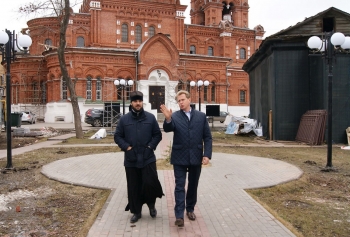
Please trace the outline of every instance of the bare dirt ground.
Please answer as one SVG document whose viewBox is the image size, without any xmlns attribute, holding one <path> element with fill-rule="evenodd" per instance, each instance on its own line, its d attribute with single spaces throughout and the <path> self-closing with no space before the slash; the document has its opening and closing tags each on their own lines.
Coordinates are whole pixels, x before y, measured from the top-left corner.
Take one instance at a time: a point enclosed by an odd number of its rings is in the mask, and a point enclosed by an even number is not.
<svg viewBox="0 0 350 237">
<path fill-rule="evenodd" d="M 247 190 L 250 195 L 261 203 L 264 207 L 298 236 L 337 236 L 341 237 L 350 236 L 350 151 L 334 147 L 333 152 L 333 170 L 325 170 L 327 152 L 326 147 L 303 147 L 289 148 L 283 147 L 275 148 L 258 146 L 275 143 L 249 135 L 243 136 L 227 135 L 221 132 L 213 132 L 214 142 L 214 152 L 224 152 L 235 154 L 251 155 L 282 160 L 298 166 L 305 173 L 299 180 L 264 189 Z M 109 194 L 109 190 L 100 190 L 64 184 L 48 179 L 40 173 L 42 166 L 55 160 L 62 159 L 69 157 L 94 153 L 116 152 L 116 147 L 104 147 L 62 148 L 41 149 L 13 157 L 15 168 L 11 171 L 5 171 L 6 159 L 0 160 L 0 236 L 12 237 L 57 236 L 85 236 L 90 228 Z M 40 142 L 40 139 L 20 138 L 13 138 L 13 145 L 19 144 L 24 145 L 35 142 Z M 158 165 L 159 169 L 171 169 L 172 167 L 163 163 Z M 111 143 L 113 138 L 107 137 L 104 143 Z M 248 144 L 256 144 L 256 147 L 242 147 Z M 72 140 L 66 143 L 71 144 Z"/>
<path fill-rule="evenodd" d="M 12 138 L 12 143 L 11 141 L 12 148 L 16 148 L 25 146 L 33 144 L 40 141 L 40 138 L 32 137 L 20 137 L 18 138 Z M 4 136 L 0 136 L 0 149 L 7 149 L 7 144 L 6 137 Z"/>
<path fill-rule="evenodd" d="M 21 236 L 25 237 L 50 236 L 85 236 L 105 202 L 110 192 L 109 190 L 101 190 L 64 184 L 48 179 L 40 173 L 42 166 L 55 160 L 78 155 L 90 154 L 94 152 L 111 152 L 111 150 L 106 149 L 87 148 L 83 150 L 71 148 L 69 149 L 43 149 L 31 152 L 30 153 L 13 157 L 14 164 L 14 169 L 10 171 L 1 169 L 0 178 L 0 236 L 9 236 L 14 237 Z M 0 160 L 0 167 L 6 167 L 6 160 Z M 22 138 L 20 143 L 25 144 L 24 140 L 31 140 Z"/>
<path fill-rule="evenodd" d="M 222 143 L 214 147 L 214 151 L 234 154 L 249 155 L 276 159 L 290 163 L 298 167 L 304 172 L 302 177 L 298 180 L 275 186 L 270 188 L 247 190 L 250 195 L 260 203 L 272 214 L 290 229 L 295 235 L 309 237 L 313 236 L 332 237 L 330 236 L 345 237 L 350 236 L 350 150 L 346 150 L 339 148 L 347 144 L 335 145 L 332 150 L 332 159 L 333 169 L 325 168 L 327 161 L 327 149 L 325 145 L 321 146 L 307 147 L 241 147 L 238 145 L 254 143 L 266 145 L 270 144 L 274 145 L 276 141 L 267 141 L 256 137 L 242 136 L 233 136 L 213 133 L 214 137 L 214 144 Z M 278 145 L 298 145 L 298 142 L 285 142 L 279 141 Z"/>
</svg>

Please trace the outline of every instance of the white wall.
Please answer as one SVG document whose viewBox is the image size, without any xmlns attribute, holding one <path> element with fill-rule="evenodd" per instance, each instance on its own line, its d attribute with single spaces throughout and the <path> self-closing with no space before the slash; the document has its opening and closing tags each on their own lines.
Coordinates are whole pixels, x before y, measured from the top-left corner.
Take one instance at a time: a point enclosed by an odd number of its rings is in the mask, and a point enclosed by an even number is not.
<svg viewBox="0 0 350 237">
<path fill-rule="evenodd" d="M 237 116 L 248 116 L 250 112 L 249 107 L 250 106 L 227 106 L 227 104 L 220 104 L 220 111 L 223 111 L 228 112 L 232 115 Z M 201 104 L 201 111 L 205 113 L 206 113 L 206 105 L 208 104 Z M 199 105 L 197 102 L 196 104 L 196 108 L 198 111 L 199 107 Z M 207 105 L 211 105 L 213 104 L 209 104 Z M 178 110 L 179 108 L 175 109 Z"/>
<path fill-rule="evenodd" d="M 54 102 L 52 103 L 48 103 L 46 106 L 46 110 L 45 117 L 44 121 L 48 123 L 64 122 L 65 123 L 74 123 L 74 120 L 72 107 L 70 102 Z M 96 109 L 103 109 L 103 104 L 86 104 L 82 101 L 79 101 L 79 105 L 81 117 L 81 122 L 84 122 L 85 116 L 85 112 L 89 109 L 95 108 Z M 155 110 L 151 110 L 151 107 L 149 103 L 145 103 L 144 106 L 145 110 L 155 115 L 156 119 L 157 117 L 157 111 Z M 129 109 L 129 101 L 125 105 L 125 113 L 128 113 Z M 121 107 L 121 111 L 122 113 L 122 109 Z"/>
<path fill-rule="evenodd" d="M 236 116 L 244 116 L 248 117 L 248 116 L 250 113 L 250 107 L 248 106 L 229 106 L 228 108 L 228 112 L 233 115 Z"/>
<path fill-rule="evenodd" d="M 64 123 L 74 123 L 73 112 L 72 107 L 70 102 L 54 102 L 46 104 L 46 111 L 44 117 L 44 121 L 48 123 L 53 123 L 57 122 Z M 220 104 L 220 111 L 228 111 L 231 115 L 240 116 L 249 116 L 249 106 L 228 106 L 228 109 L 226 104 Z M 79 101 L 80 112 L 81 116 L 81 121 L 84 122 L 85 116 L 85 112 L 89 109 L 95 108 L 98 109 L 103 109 L 103 104 L 85 104 L 83 99 L 82 101 Z M 151 110 L 151 106 L 149 102 L 144 100 L 144 109 L 149 112 L 155 115 L 157 119 L 157 110 Z M 21 111 L 20 106 L 12 105 L 11 111 L 16 112 Z M 206 111 L 206 104 L 201 104 L 201 111 L 205 113 Z M 125 108 L 126 114 L 129 110 L 129 101 L 125 104 Z M 177 105 L 172 107 L 173 111 L 179 110 Z M 198 102 L 196 106 L 197 110 L 199 107 Z M 122 113 L 122 107 L 121 110 Z"/>
</svg>

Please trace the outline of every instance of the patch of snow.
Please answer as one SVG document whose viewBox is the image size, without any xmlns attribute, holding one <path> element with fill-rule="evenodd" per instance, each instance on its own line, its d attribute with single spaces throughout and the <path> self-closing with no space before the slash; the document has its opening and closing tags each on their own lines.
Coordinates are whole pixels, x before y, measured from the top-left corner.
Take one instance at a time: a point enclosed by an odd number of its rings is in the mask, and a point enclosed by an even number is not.
<svg viewBox="0 0 350 237">
<path fill-rule="evenodd" d="M 19 190 L 5 194 L 0 194 L 0 211 L 7 211 L 11 209 L 12 208 L 7 207 L 7 204 L 12 202 L 18 200 L 25 198 L 34 197 L 44 197 L 48 196 L 53 193 L 53 190 L 52 190 L 48 188 L 38 188 L 33 191 L 23 190 Z"/>
</svg>

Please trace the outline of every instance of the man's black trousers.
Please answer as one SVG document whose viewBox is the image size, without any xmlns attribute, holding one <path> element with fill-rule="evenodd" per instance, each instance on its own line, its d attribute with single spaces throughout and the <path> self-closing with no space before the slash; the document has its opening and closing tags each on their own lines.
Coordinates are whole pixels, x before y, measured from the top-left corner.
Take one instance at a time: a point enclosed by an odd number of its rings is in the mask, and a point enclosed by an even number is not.
<svg viewBox="0 0 350 237">
<path fill-rule="evenodd" d="M 158 178 L 156 167 L 156 162 L 154 162 L 149 164 L 142 168 L 130 167 L 125 167 L 127 183 L 128 201 L 128 206 L 124 209 L 128 212 L 129 208 L 131 213 L 137 214 L 141 213 L 143 204 L 146 203 L 149 208 L 154 208 L 155 203 L 158 196 L 160 198 L 164 195 L 162 189 L 161 185 Z"/>
</svg>

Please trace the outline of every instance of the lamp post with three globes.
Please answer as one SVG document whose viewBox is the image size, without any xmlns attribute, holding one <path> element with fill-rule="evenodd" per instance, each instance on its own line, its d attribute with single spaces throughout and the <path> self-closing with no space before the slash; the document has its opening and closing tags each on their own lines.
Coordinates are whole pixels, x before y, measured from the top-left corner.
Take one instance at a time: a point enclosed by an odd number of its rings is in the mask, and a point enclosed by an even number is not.
<svg viewBox="0 0 350 237">
<path fill-rule="evenodd" d="M 128 86 L 132 86 L 134 84 L 133 80 L 128 80 L 128 81 L 124 79 L 116 79 L 115 81 L 114 79 L 114 84 L 117 88 L 118 86 L 122 89 L 122 93 L 123 109 L 123 116 L 125 113 L 125 88 Z"/>
<path fill-rule="evenodd" d="M 313 36 L 309 38 L 307 43 L 309 48 L 310 48 L 312 53 L 321 53 L 324 57 L 328 66 L 328 107 L 327 111 L 328 115 L 328 120 L 327 127 L 328 125 L 327 138 L 327 163 L 326 168 L 332 168 L 332 107 L 332 95 L 333 73 L 333 61 L 337 53 L 348 52 L 350 48 L 350 37 L 343 34 L 339 32 L 334 33 L 332 32 L 326 32 L 323 39 L 321 39 L 317 36 Z"/>
<path fill-rule="evenodd" d="M 200 90 L 201 92 L 201 88 L 204 84 L 204 86 L 208 86 L 209 85 L 209 81 L 205 80 L 204 83 L 202 80 L 198 80 L 197 84 L 195 81 L 191 81 L 190 84 L 191 87 L 193 87 L 197 85 L 199 97 L 199 111 L 201 111 L 201 95 Z"/>
</svg>

